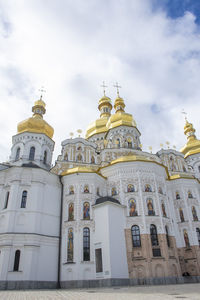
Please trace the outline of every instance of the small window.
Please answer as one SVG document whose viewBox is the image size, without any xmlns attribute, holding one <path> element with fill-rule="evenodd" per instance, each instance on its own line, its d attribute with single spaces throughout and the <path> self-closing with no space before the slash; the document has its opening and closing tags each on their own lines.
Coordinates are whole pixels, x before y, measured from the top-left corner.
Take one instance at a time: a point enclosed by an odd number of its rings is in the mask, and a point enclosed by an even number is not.
<svg viewBox="0 0 200 300">
<path fill-rule="evenodd" d="M 74 194 L 74 187 L 72 186 L 70 186 L 69 191 L 70 196 L 72 194 Z"/>
<path fill-rule="evenodd" d="M 68 161 L 68 155 L 69 154 L 65 153 L 64 160 L 67 161 Z"/>
<path fill-rule="evenodd" d="M 20 250 L 16 250 L 15 255 L 14 262 L 14 266 L 13 271 L 19 271 L 20 256 Z"/>
<path fill-rule="evenodd" d="M 176 192 L 176 198 L 177 200 L 180 199 L 180 195 L 179 192 Z"/>
<path fill-rule="evenodd" d="M 43 162 L 46 166 L 47 160 L 47 151 L 45 150 L 44 153 Z"/>
<path fill-rule="evenodd" d="M 83 159 L 81 154 L 79 153 L 77 156 L 77 161 L 81 162 Z"/>
<path fill-rule="evenodd" d="M 192 206 L 192 209 L 193 221 L 198 221 L 198 218 L 195 206 Z"/>
<path fill-rule="evenodd" d="M 168 227 L 166 226 L 165 225 L 166 237 L 168 247 L 170 247 L 170 240 L 169 236 Z"/>
<path fill-rule="evenodd" d="M 29 160 L 33 161 L 35 157 L 35 147 L 31 147 L 30 149 L 29 156 Z"/>
<path fill-rule="evenodd" d="M 139 226 L 135 225 L 133 227 L 132 225 L 131 231 L 132 237 L 132 241 L 133 247 L 141 247 L 141 243 L 140 232 Z"/>
<path fill-rule="evenodd" d="M 159 186 L 158 191 L 160 194 L 163 194 L 162 188 L 160 187 Z"/>
<path fill-rule="evenodd" d="M 198 166 L 198 170 L 200 174 L 200 166 Z"/>
<path fill-rule="evenodd" d="M 9 190 L 6 194 L 5 200 L 4 209 L 7 209 L 8 205 L 9 197 L 10 193 Z"/>
<path fill-rule="evenodd" d="M 157 229 L 155 225 L 151 224 L 150 227 L 150 233 L 152 246 L 157 246 L 159 245 L 157 233 Z"/>
<path fill-rule="evenodd" d="M 160 257 L 161 255 L 161 253 L 160 248 L 154 248 L 152 249 L 153 257 Z"/>
<path fill-rule="evenodd" d="M 187 230 L 183 230 L 184 239 L 185 243 L 185 245 L 188 249 L 190 246 L 190 244 L 188 235 Z"/>
<path fill-rule="evenodd" d="M 167 217 L 165 206 L 165 204 L 163 202 L 161 205 L 162 209 L 162 213 L 163 217 Z"/>
<path fill-rule="evenodd" d="M 83 261 L 90 261 L 90 229 L 86 227 L 83 230 Z"/>
<path fill-rule="evenodd" d="M 193 198 L 193 196 L 191 192 L 192 191 L 188 191 L 188 198 L 191 198 L 189 199 Z"/>
<path fill-rule="evenodd" d="M 15 161 L 19 160 L 20 154 L 20 148 L 17 148 L 15 159 Z"/>
<path fill-rule="evenodd" d="M 95 164 L 95 159 L 93 155 L 91 158 L 91 163 L 94 164 Z"/>
<path fill-rule="evenodd" d="M 113 196 L 117 195 L 117 191 L 115 187 L 113 187 L 111 191 L 111 195 Z"/>
<path fill-rule="evenodd" d="M 74 245 L 72 244 L 74 244 L 74 240 L 73 229 L 71 228 L 69 228 L 68 233 L 67 251 L 67 262 L 73 262 Z"/>
<path fill-rule="evenodd" d="M 27 196 L 27 191 L 23 191 L 22 194 L 21 204 L 21 208 L 26 208 Z"/>
</svg>

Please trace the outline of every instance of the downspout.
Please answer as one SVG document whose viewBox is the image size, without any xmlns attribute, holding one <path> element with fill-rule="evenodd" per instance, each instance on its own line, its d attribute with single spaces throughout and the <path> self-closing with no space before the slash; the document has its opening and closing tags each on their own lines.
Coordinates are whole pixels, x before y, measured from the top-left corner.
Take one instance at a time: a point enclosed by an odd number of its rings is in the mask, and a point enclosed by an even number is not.
<svg viewBox="0 0 200 300">
<path fill-rule="evenodd" d="M 60 214 L 60 221 L 59 236 L 59 240 L 58 257 L 58 266 L 57 283 L 57 288 L 60 289 L 61 289 L 60 279 L 61 275 L 61 250 L 62 234 L 62 222 L 63 216 L 62 218 L 63 204 L 63 188 L 62 177 L 63 176 L 59 175 L 59 178 L 61 186 L 61 197 Z"/>
</svg>

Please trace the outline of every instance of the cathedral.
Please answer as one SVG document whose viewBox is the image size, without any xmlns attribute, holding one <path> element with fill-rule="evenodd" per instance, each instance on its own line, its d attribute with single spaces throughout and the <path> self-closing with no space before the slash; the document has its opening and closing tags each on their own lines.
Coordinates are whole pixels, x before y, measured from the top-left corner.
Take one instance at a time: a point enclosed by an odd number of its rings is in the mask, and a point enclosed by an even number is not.
<svg viewBox="0 0 200 300">
<path fill-rule="evenodd" d="M 54 149 L 53 135 L 55 130 L 42 118 L 47 108 L 42 98 L 34 103 L 32 116 L 17 125 L 17 134 L 12 137 L 12 146 L 9 161 L 0 165 L 0 289 L 49 288 L 98 287 L 102 286 L 148 284 L 200 282 L 200 140 L 196 139 L 194 126 L 186 119 L 184 129 L 187 140 L 180 152 L 173 149 L 162 149 L 154 154 L 143 151 L 140 139 L 140 132 L 132 114 L 125 112 L 125 103 L 119 92 L 114 103 L 105 95 L 98 101 L 99 118 L 89 125 L 84 138 L 80 137 L 65 139 L 61 144 L 61 153 L 52 167 L 52 157 Z"/>
</svg>

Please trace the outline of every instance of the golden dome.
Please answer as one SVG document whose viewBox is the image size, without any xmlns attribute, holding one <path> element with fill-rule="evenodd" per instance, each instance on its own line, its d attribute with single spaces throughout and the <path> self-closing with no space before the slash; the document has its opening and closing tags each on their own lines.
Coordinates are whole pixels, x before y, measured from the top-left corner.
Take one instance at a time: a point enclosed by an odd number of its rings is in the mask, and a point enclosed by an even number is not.
<svg viewBox="0 0 200 300">
<path fill-rule="evenodd" d="M 123 98 L 122 98 L 119 96 L 118 96 L 115 101 L 114 106 L 115 110 L 117 111 L 115 112 L 119 111 L 123 111 L 124 113 L 125 104 Z"/>
<path fill-rule="evenodd" d="M 111 99 L 105 95 L 99 100 L 98 104 L 98 108 L 101 113 L 100 116 L 100 118 L 95 121 L 88 126 L 86 133 L 86 139 L 87 139 L 93 135 L 105 132 L 108 130 L 106 126 L 108 119 L 109 118 L 111 113 L 112 107 Z"/>
<path fill-rule="evenodd" d="M 43 119 L 43 113 L 44 115 L 46 111 L 45 106 L 46 106 L 45 102 L 42 99 L 42 97 L 39 99 L 41 100 L 35 101 L 33 108 L 32 106 L 33 116 L 19 123 L 17 127 L 17 132 L 19 133 L 28 132 L 37 133 L 41 133 L 46 135 L 50 138 L 52 138 L 54 133 L 54 129 L 44 120 Z"/>
<path fill-rule="evenodd" d="M 180 150 L 185 156 L 185 158 L 191 155 L 198 153 L 200 153 L 200 140 L 197 139 L 195 133 L 196 130 L 193 128 L 193 124 L 188 122 L 186 119 L 186 123 L 184 127 L 184 133 L 187 137 L 187 141 L 188 140 L 185 146 Z"/>
</svg>

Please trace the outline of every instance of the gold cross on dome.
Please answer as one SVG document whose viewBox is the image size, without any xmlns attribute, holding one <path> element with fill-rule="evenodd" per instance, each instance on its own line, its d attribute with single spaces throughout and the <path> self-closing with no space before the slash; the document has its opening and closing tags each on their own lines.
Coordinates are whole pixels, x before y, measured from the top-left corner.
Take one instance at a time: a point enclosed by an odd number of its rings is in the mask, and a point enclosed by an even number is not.
<svg viewBox="0 0 200 300">
<path fill-rule="evenodd" d="M 119 98 L 119 88 L 120 88 L 122 87 L 118 85 L 118 83 L 117 81 L 115 85 L 112 86 L 116 87 L 117 91 L 117 94 Z"/>
<path fill-rule="evenodd" d="M 184 110 L 184 108 L 181 113 L 185 116 L 185 121 L 187 121 L 187 114 Z"/>
<path fill-rule="evenodd" d="M 105 95 L 105 89 L 107 86 L 106 87 L 104 80 L 103 83 L 101 86 L 103 89 L 104 97 Z"/>
<path fill-rule="evenodd" d="M 43 94 L 43 93 L 47 92 L 46 91 L 42 85 L 41 89 L 38 90 L 41 92 L 40 100 L 42 100 Z"/>
</svg>

